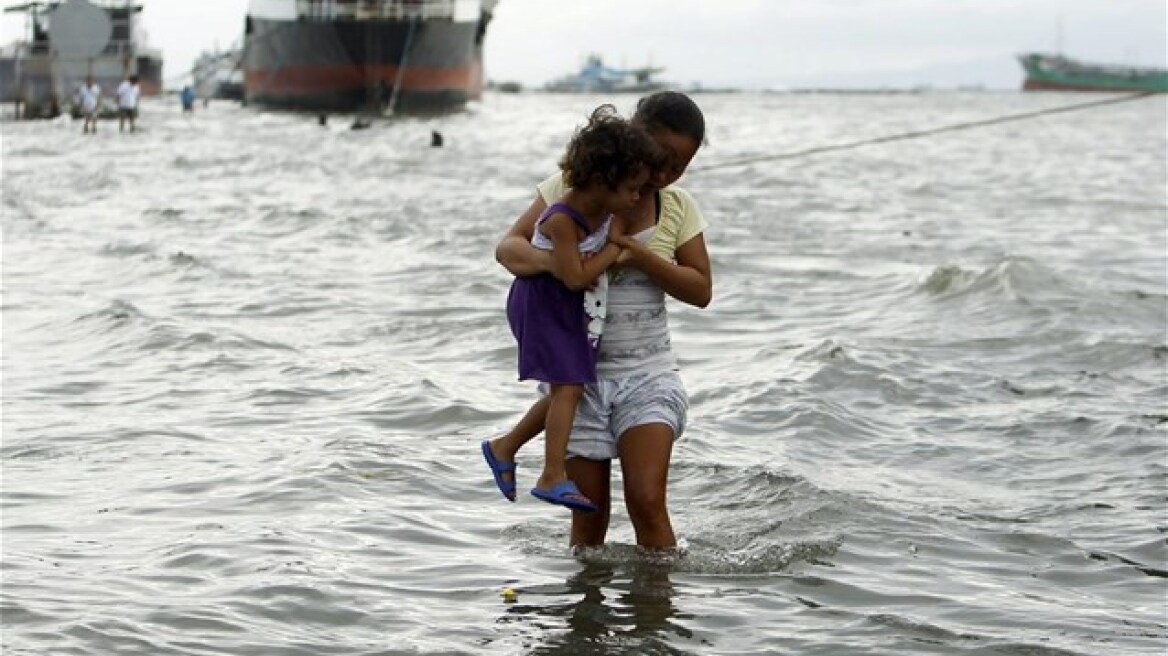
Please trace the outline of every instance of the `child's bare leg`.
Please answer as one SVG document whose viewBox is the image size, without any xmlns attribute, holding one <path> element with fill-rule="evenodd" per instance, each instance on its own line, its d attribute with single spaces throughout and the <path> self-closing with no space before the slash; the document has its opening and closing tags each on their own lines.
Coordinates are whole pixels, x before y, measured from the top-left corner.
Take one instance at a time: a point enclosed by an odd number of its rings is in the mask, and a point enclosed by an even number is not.
<svg viewBox="0 0 1168 656">
<path fill-rule="evenodd" d="M 514 461 L 516 454 L 525 444 L 544 431 L 551 396 L 544 396 L 534 403 L 516 425 L 509 432 L 490 441 L 490 448 L 495 457 L 504 461 Z"/>
<path fill-rule="evenodd" d="M 567 479 L 566 464 L 568 443 L 576 411 L 584 392 L 583 385 L 552 385 L 549 396 L 550 402 L 548 407 L 545 431 L 545 457 L 543 470 L 535 486 L 547 490 Z"/>
</svg>

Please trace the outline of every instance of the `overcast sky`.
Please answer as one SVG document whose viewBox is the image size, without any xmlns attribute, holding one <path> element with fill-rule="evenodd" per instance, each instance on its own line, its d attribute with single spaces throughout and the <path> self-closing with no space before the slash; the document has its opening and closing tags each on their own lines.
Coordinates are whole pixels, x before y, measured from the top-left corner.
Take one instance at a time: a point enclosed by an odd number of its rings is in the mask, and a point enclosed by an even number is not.
<svg viewBox="0 0 1168 656">
<path fill-rule="evenodd" d="M 576 69 L 588 53 L 597 52 L 612 66 L 658 65 L 667 68 L 660 78 L 685 86 L 773 88 L 820 86 L 908 86 L 927 84 L 939 87 L 980 84 L 992 88 L 1017 88 L 1022 75 L 1012 56 L 1021 51 L 1061 49 L 1069 56 L 1106 63 L 1166 67 L 1166 0 L 500 0 L 486 41 L 485 62 L 488 78 L 537 86 Z M 152 44 L 164 51 L 166 81 L 175 83 L 202 50 L 229 46 L 240 39 L 248 0 L 140 0 L 145 6 L 143 20 Z M 20 35 L 24 24 L 18 14 L 2 14 L 4 42 Z"/>
</svg>

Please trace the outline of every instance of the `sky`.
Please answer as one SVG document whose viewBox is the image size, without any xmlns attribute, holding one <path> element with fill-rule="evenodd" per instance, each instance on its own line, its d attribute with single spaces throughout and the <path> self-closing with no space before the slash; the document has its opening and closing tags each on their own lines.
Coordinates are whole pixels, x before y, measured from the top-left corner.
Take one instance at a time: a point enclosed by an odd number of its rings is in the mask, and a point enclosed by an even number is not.
<svg viewBox="0 0 1168 656">
<path fill-rule="evenodd" d="M 1168 13 L 1165 0 L 499 0 L 487 37 L 484 56 L 487 78 L 496 81 L 515 81 L 530 89 L 577 70 L 589 53 L 598 53 L 612 67 L 664 66 L 659 78 L 680 87 L 769 89 L 840 87 L 956 87 L 1019 88 L 1023 75 L 1013 56 L 1024 51 L 1054 51 L 1093 62 L 1167 67 Z M 241 37 L 248 0 L 139 0 L 145 7 L 142 17 L 151 44 L 163 50 L 166 83 L 176 85 L 201 51 L 234 45 Z M 4 43 L 20 36 L 25 23 L 19 14 L 2 14 L 0 32 Z M 5 7 L 20 3 L 4 0 Z"/>
</svg>

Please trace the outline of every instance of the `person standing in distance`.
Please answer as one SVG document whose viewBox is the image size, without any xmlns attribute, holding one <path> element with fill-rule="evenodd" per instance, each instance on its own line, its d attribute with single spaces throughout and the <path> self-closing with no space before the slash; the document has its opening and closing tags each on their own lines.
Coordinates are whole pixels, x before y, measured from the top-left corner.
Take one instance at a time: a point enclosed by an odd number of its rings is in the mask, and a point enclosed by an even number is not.
<svg viewBox="0 0 1168 656">
<path fill-rule="evenodd" d="M 131 132 L 136 132 L 136 122 L 140 89 L 137 75 L 130 75 L 121 82 L 116 92 L 119 110 L 119 132 L 123 132 L 127 121 L 129 122 Z"/>
<path fill-rule="evenodd" d="M 182 111 L 185 114 L 193 113 L 196 96 L 194 89 L 189 85 L 183 87 L 180 96 Z"/>
<path fill-rule="evenodd" d="M 85 83 L 79 87 L 78 92 L 79 103 L 83 117 L 83 134 L 96 133 L 97 117 L 98 108 L 100 103 L 101 91 L 100 86 L 96 84 L 92 76 L 87 78 Z"/>
</svg>

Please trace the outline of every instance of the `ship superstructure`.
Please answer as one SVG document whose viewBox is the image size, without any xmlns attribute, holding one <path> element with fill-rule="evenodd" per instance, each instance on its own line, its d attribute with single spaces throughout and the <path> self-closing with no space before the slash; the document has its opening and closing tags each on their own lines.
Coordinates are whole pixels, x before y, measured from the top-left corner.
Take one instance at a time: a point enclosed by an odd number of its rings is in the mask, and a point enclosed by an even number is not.
<svg viewBox="0 0 1168 656">
<path fill-rule="evenodd" d="M 162 93 L 162 52 L 147 45 L 144 31 L 139 21 L 143 5 L 127 0 L 64 0 L 43 2 L 30 2 L 5 8 L 5 12 L 25 14 L 25 37 L 0 49 L 0 101 L 18 103 L 25 117 L 50 117 L 68 109 L 79 86 L 91 76 L 108 97 L 126 76 L 137 75 L 142 96 L 156 96 Z"/>
</svg>

